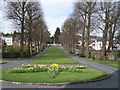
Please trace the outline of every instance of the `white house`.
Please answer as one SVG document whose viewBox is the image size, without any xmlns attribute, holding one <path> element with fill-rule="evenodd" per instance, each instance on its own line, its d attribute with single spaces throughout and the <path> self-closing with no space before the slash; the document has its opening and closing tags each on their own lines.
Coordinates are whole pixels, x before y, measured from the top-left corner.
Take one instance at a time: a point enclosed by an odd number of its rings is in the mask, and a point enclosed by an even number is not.
<svg viewBox="0 0 120 90">
<path fill-rule="evenodd" d="M 90 36 L 89 46 L 93 49 L 96 50 L 101 50 L 102 46 L 102 37 L 92 36 Z M 77 45 L 80 46 L 81 46 L 82 43 L 81 38 L 80 36 L 80 40 L 79 40 Z M 109 42 L 107 40 L 106 48 L 108 48 L 108 46 Z"/>
<path fill-rule="evenodd" d="M 3 37 L 3 39 L 7 45 L 13 45 L 13 41 L 12 37 Z"/>
<path fill-rule="evenodd" d="M 102 46 L 102 37 L 96 37 L 93 42 L 88 45 L 93 48 L 95 50 L 101 50 Z M 107 40 L 106 44 L 106 48 L 108 48 L 109 42 Z"/>
</svg>

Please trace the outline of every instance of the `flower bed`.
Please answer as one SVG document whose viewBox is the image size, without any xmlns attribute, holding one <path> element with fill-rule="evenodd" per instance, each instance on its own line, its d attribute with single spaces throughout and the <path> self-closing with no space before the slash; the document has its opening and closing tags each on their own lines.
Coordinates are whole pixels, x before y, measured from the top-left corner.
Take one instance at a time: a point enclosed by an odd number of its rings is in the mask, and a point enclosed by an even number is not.
<svg viewBox="0 0 120 90">
<path fill-rule="evenodd" d="M 52 64 L 48 66 L 46 65 L 40 65 L 42 64 L 37 65 L 23 64 L 22 63 L 22 67 L 18 68 L 15 68 L 9 69 L 10 74 L 11 73 L 25 73 L 40 72 L 48 72 L 51 77 L 51 78 L 55 78 L 60 72 L 74 72 L 78 73 L 82 72 L 82 69 L 86 69 L 88 67 L 86 65 L 82 65 L 72 66 L 65 66 L 56 64 Z"/>
</svg>

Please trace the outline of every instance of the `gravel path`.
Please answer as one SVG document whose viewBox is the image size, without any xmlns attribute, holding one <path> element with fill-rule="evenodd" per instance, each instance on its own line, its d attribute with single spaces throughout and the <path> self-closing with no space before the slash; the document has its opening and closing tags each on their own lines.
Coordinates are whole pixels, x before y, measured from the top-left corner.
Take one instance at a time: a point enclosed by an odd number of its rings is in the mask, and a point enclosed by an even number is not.
<svg viewBox="0 0 120 90">
<path fill-rule="evenodd" d="M 10 84 L 9 82 L 0 81 L 1 82 L 2 82 L 2 88 L 37 88 L 35 89 L 40 88 L 118 88 L 118 69 L 113 67 L 107 66 L 102 64 L 98 64 L 90 61 L 89 60 L 85 60 L 77 57 L 77 56 L 72 55 L 66 52 L 65 52 L 63 48 L 61 48 L 64 54 L 69 57 L 75 60 L 81 64 L 78 65 L 83 64 L 84 64 L 88 66 L 89 67 L 97 69 L 103 70 L 111 74 L 111 77 L 107 79 L 100 81 L 95 82 L 83 83 L 79 83 L 66 85 L 60 86 L 53 86 L 37 85 L 22 85 Z M 46 52 L 47 52 L 47 49 L 45 49 L 45 50 L 36 56 L 29 59 L 18 61 L 12 61 L 4 60 L 8 62 L 8 63 L 2 65 L 2 68 L 0 65 L 0 69 L 4 69 L 14 67 L 20 66 L 22 64 L 26 64 L 31 62 L 28 62 L 32 59 L 37 57 L 40 56 Z M 68 64 L 63 64 L 66 65 L 70 65 Z M 73 64 L 71 65 L 75 65 L 77 64 Z"/>
</svg>

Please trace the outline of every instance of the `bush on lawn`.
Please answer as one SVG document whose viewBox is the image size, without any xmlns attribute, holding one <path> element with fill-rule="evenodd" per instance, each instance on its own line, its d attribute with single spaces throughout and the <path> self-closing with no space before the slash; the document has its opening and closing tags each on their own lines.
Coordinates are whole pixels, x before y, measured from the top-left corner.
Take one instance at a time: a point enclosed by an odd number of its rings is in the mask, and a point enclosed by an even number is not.
<svg viewBox="0 0 120 90">
<path fill-rule="evenodd" d="M 84 53 L 81 52 L 79 55 L 79 57 L 86 57 Z"/>
<path fill-rule="evenodd" d="M 115 60 L 119 58 L 120 58 L 120 50 L 118 50 L 118 51 L 114 53 Z"/>
<path fill-rule="evenodd" d="M 117 53 L 118 58 L 120 58 L 120 50 L 118 50 Z"/>
<path fill-rule="evenodd" d="M 92 57 L 91 55 L 91 59 L 94 60 L 95 58 L 94 54 Z"/>
<path fill-rule="evenodd" d="M 71 54 L 76 54 L 74 52 L 70 51 L 68 52 Z"/>
</svg>

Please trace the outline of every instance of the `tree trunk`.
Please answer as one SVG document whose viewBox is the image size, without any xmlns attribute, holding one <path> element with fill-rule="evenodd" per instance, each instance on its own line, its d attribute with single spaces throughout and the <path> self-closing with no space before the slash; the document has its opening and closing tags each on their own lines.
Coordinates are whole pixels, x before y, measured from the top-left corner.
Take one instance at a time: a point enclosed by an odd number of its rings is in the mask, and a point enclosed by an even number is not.
<svg viewBox="0 0 120 90">
<path fill-rule="evenodd" d="M 113 44 L 112 31 L 112 24 L 110 24 L 109 37 L 109 43 L 108 48 L 108 52 L 110 52 L 111 47 L 112 49 Z"/>
<path fill-rule="evenodd" d="M 25 2 L 22 2 L 22 15 L 21 28 L 21 40 L 20 47 L 21 45 L 20 50 L 20 55 L 22 59 L 24 57 L 23 53 L 24 47 L 24 42 L 23 44 L 24 39 L 23 41 L 24 37 L 24 14 Z"/>
<path fill-rule="evenodd" d="M 84 26 L 82 34 L 82 43 L 81 48 L 81 52 L 84 53 L 84 43 L 85 45 L 84 40 L 85 35 L 86 23 L 86 13 L 85 15 Z"/>
<path fill-rule="evenodd" d="M 90 57 L 89 54 L 89 42 L 90 30 L 90 24 L 91 18 L 91 14 L 88 14 L 88 25 L 87 30 L 86 43 L 86 56 L 89 57 Z"/>
<path fill-rule="evenodd" d="M 32 34 L 31 36 L 32 30 L 32 17 L 31 16 L 32 12 L 30 10 L 29 13 L 29 23 L 28 21 L 29 25 L 29 34 L 28 45 L 29 43 L 28 47 L 30 56 L 32 55 Z"/>
<path fill-rule="evenodd" d="M 103 33 L 102 48 L 102 55 L 104 58 L 105 60 L 106 58 L 106 54 L 107 56 L 106 51 L 106 46 L 107 42 L 106 44 L 107 40 L 107 36 L 109 25 L 109 9 L 106 9 L 105 18 L 106 18 L 105 27 Z"/>
</svg>

